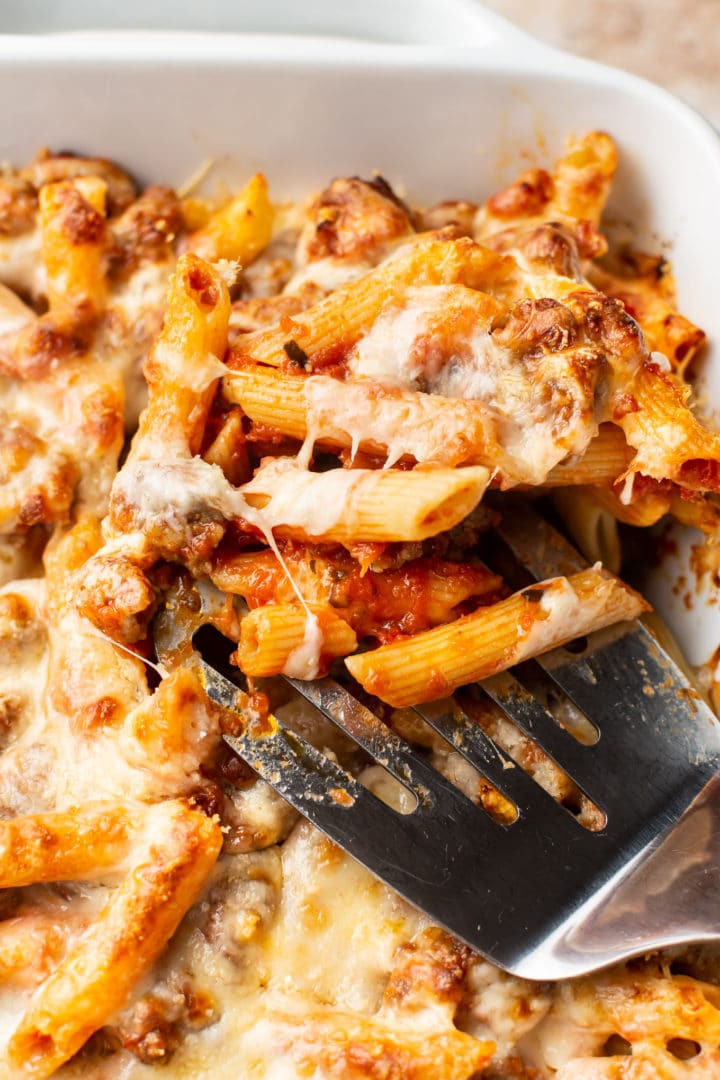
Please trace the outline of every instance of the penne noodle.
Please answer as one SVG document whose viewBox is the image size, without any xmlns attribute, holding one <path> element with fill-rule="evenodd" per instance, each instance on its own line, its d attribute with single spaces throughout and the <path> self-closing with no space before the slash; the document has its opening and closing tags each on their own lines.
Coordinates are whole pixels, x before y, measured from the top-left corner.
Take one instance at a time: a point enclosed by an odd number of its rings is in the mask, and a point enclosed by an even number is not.
<svg viewBox="0 0 720 1080">
<path fill-rule="evenodd" d="M 447 1019 L 447 1005 L 444 999 L 437 1003 L 438 992 L 427 991 L 422 1003 L 405 1008 L 388 1006 L 378 1017 L 367 1017 L 357 1012 L 319 1009 L 310 1020 L 293 1014 L 283 1019 L 278 1038 L 278 1050 L 292 1062 L 288 1076 L 326 1077 L 361 1077 L 356 1062 L 361 1062 L 367 1075 L 372 1075 L 364 1065 L 374 1069 L 376 1076 L 383 1076 L 378 1070 L 383 1067 L 387 1078 L 400 1077 L 414 1080 L 463 1080 L 482 1073 L 494 1053 L 495 1043 L 489 1040 L 474 1039 Z M 427 1024 L 421 1028 L 405 1019 L 406 1011 L 413 1017 L 420 1013 L 432 1017 L 432 1026 Z M 398 1000 L 404 1001 L 400 987 L 405 987 L 399 980 L 392 989 Z M 427 974 L 428 983 L 433 977 L 438 981 L 448 978 L 447 971 L 440 975 Z"/>
<path fill-rule="evenodd" d="M 612 139 L 606 133 L 594 131 L 579 139 L 571 140 L 566 154 L 556 162 L 552 175 L 542 169 L 531 169 L 522 174 L 512 185 L 490 197 L 477 213 L 474 222 L 474 235 L 479 239 L 494 238 L 502 231 L 538 225 L 556 227 L 558 223 L 569 227 L 585 257 L 593 257 L 608 248 L 597 230 L 617 165 L 617 152 Z"/>
<path fill-rule="evenodd" d="M 297 677 L 308 677 L 306 651 L 310 643 L 317 670 L 312 677 L 324 672 L 335 657 L 349 655 L 357 646 L 357 638 L 351 626 L 331 608 L 318 605 L 310 605 L 311 619 L 305 609 L 296 604 L 269 604 L 252 610 L 242 619 L 237 654 L 238 665 L 246 675 L 256 677 L 273 676 L 281 673 Z"/>
<path fill-rule="evenodd" d="M 647 605 L 633 590 L 599 568 L 590 568 L 564 578 L 549 579 L 448 624 L 346 659 L 347 669 L 367 692 L 396 707 L 400 707 L 442 698 L 464 684 L 480 680 L 554 647 L 618 621 L 632 619 L 647 609 Z"/>
<path fill-rule="evenodd" d="M 259 365 L 248 365 L 227 374 L 223 380 L 223 394 L 225 399 L 238 405 L 251 420 L 264 424 L 285 435 L 301 440 L 305 439 L 308 426 L 307 422 L 306 379 L 303 375 L 287 375 L 267 366 Z M 344 384 L 339 380 L 332 380 L 340 389 Z M 314 376 L 313 381 L 318 378 L 328 379 L 326 376 Z"/>
<path fill-rule="evenodd" d="M 453 609 L 458 605 L 471 598 L 487 597 L 498 593 L 503 587 L 502 579 L 482 566 L 470 566 L 450 563 L 438 564 L 429 559 L 418 560 L 418 571 L 422 562 L 426 567 L 424 578 L 425 590 L 420 594 L 425 605 L 427 616 L 431 624 L 442 623 L 451 618 Z"/>
<path fill-rule="evenodd" d="M 625 505 L 614 489 L 590 489 L 591 494 L 597 505 L 613 516 L 619 522 L 638 527 L 649 527 L 655 524 L 669 512 L 673 500 L 671 491 L 663 490 L 648 490 L 640 494 Z"/>
<path fill-rule="evenodd" d="M 490 412 L 483 403 L 385 387 L 372 381 L 345 381 L 321 375 L 309 377 L 288 375 L 257 365 L 239 369 L 226 376 L 223 385 L 226 398 L 237 403 L 250 418 L 289 436 L 338 448 L 345 448 L 389 458 L 393 462 L 405 457 L 451 466 L 481 463 L 492 468 L 504 464 L 504 455 L 497 441 Z"/>
<path fill-rule="evenodd" d="M 598 434 L 588 445 L 582 456 L 575 460 L 569 459 L 556 465 L 551 471 L 542 486 L 549 487 L 580 485 L 611 486 L 624 474 L 632 458 L 632 453 L 622 432 L 615 424 L 605 423 L 600 425 Z"/>
<path fill-rule="evenodd" d="M 668 978 L 662 966 L 641 970 L 640 981 L 633 966 L 599 972 L 590 977 L 569 981 L 565 986 L 570 1015 L 591 1015 L 591 1010 L 602 1017 L 603 1029 L 617 1033 L 633 1045 L 631 1055 L 624 1050 L 606 1059 L 582 1058 L 579 1065 L 584 1080 L 635 1080 L 644 1073 L 652 1080 L 669 1080 L 673 1073 L 714 1077 L 717 1072 L 718 1057 L 708 1054 L 707 1066 L 701 1058 L 698 1069 L 684 1060 L 676 1070 L 679 1055 L 649 1053 L 647 1060 L 643 1058 L 639 1069 L 625 1067 L 627 1057 L 640 1058 L 641 1048 L 664 1046 L 665 1042 L 686 1040 L 714 1049 L 720 1042 L 720 996 L 716 985 L 679 973 Z M 572 1077 L 571 1069 L 560 1068 L 558 1076 Z M 689 1049 L 693 1059 L 697 1050 L 690 1044 Z M 598 1059 L 603 1071 L 594 1068 Z M 666 1038 L 672 1032 L 673 1040 Z"/>
<path fill-rule="evenodd" d="M 187 254 L 180 259 L 169 286 L 165 321 L 144 368 L 149 387 L 149 403 L 140 418 L 139 429 L 133 440 L 129 460 L 136 460 L 156 456 L 165 458 L 173 452 L 198 453 L 208 410 L 223 368 L 220 362 L 225 352 L 230 305 L 227 287 L 217 271 L 195 255 Z"/>
<path fill-rule="evenodd" d="M 78 612 L 96 614 L 96 608 L 105 615 L 115 635 L 129 614 L 123 605 L 133 610 L 138 607 L 138 596 L 149 604 L 155 594 L 138 569 L 128 564 L 133 577 L 124 563 L 95 561 L 93 557 L 102 543 L 102 530 L 96 518 L 84 516 L 67 532 L 56 532 L 45 550 L 44 559 L 46 571 L 48 619 L 54 635 L 54 646 L 47 687 L 48 699 L 54 709 L 65 716 L 76 734 L 98 733 L 121 725 L 125 717 L 148 694 L 144 666 L 140 658 L 119 653 L 112 641 L 94 633 L 88 624 L 79 623 Z M 85 587 L 93 585 L 87 571 L 92 566 L 100 579 L 106 570 L 108 590 L 113 592 L 116 604 L 93 593 L 92 604 L 85 605 Z M 123 589 L 116 589 L 120 580 Z"/>
<path fill-rule="evenodd" d="M 71 308 L 84 319 L 94 317 L 104 308 L 107 297 L 107 284 L 104 264 L 107 242 L 107 233 L 104 214 L 107 187 L 104 181 L 96 177 L 87 176 L 45 185 L 39 192 L 39 202 L 43 260 L 46 268 L 48 301 L 51 311 Z"/>
<path fill-rule="evenodd" d="M 268 185 L 264 176 L 259 172 L 250 179 L 242 190 L 223 207 L 212 214 L 204 225 L 189 237 L 188 249 L 207 261 L 228 260 L 237 261 L 244 267 L 254 260 L 271 240 L 274 212 L 268 194 Z"/>
<path fill-rule="evenodd" d="M 589 221 L 597 226 L 608 198 L 611 184 L 617 168 L 618 154 L 612 138 L 604 132 L 593 131 L 579 139 L 573 139 L 565 155 L 558 160 L 553 173 L 554 189 L 553 205 L 550 214 L 556 209 L 560 215 L 582 221 Z"/>
<path fill-rule="evenodd" d="M 687 407 L 688 389 L 652 362 L 645 362 L 635 376 L 633 392 L 638 408 L 623 415 L 617 422 L 622 429 L 629 445 L 637 451 L 629 469 L 630 474 L 641 473 L 658 480 L 669 479 L 691 490 L 720 491 L 720 435 L 704 427 Z"/>
<path fill-rule="evenodd" d="M 146 698 L 142 704 L 129 715 L 123 729 L 129 740 L 124 744 L 128 761 L 142 766 L 147 761 L 156 761 L 156 773 L 159 779 L 163 772 L 163 766 L 167 761 L 170 772 L 178 760 L 192 760 L 204 738 L 211 738 L 215 728 L 208 713 L 208 704 L 199 678 L 194 670 L 180 666 L 164 678 L 154 694 Z M 198 731 L 199 721 L 205 726 Z"/>
<path fill-rule="evenodd" d="M 306 1019 L 294 1014 L 282 1018 L 278 1034 L 278 1052 L 292 1062 L 286 1076 L 329 1077 L 361 1077 L 356 1062 L 361 1062 L 367 1076 L 369 1068 L 375 1069 L 375 1076 L 383 1076 L 378 1070 L 383 1067 L 387 1078 L 401 1077 L 410 1080 L 462 1080 L 482 1073 L 494 1053 L 495 1043 L 489 1040 L 477 1039 L 460 1030 L 446 1018 L 447 1006 L 443 999 L 439 1006 L 429 991 L 420 1006 L 388 1008 L 377 1017 L 366 1017 L 356 1011 L 318 1009 L 312 1018 Z M 411 1017 L 421 1013 L 432 1018 L 433 1024 L 419 1028 L 416 1018 L 413 1023 L 404 1018 L 407 1011 Z M 402 1002 L 401 990 L 393 988 L 397 998 Z M 434 975 L 437 982 L 448 975 Z"/>
<path fill-rule="evenodd" d="M 142 821 L 142 810 L 127 808 L 114 803 L 87 804 L 81 809 L 60 813 L 34 814 L 0 821 L 0 888 L 18 887 L 40 882 L 93 879 L 109 868 L 117 868 L 125 859 L 133 836 Z"/>
<path fill-rule="evenodd" d="M 637 527 L 648 527 L 653 525 L 669 512 L 673 503 L 683 501 L 674 497 L 671 490 L 647 490 L 627 504 L 623 503 L 615 489 L 579 486 L 574 488 L 561 488 L 554 491 L 552 498 L 570 533 L 580 550 L 591 563 L 599 561 L 613 573 L 619 573 L 621 557 L 617 523 L 621 522 Z"/>
<path fill-rule="evenodd" d="M 347 349 L 370 327 L 386 304 L 401 299 L 407 288 L 423 285 L 460 283 L 499 295 L 517 273 L 516 260 L 481 247 L 468 238 L 449 240 L 432 235 L 418 239 L 379 267 L 358 280 L 339 288 L 311 308 L 291 319 L 286 319 L 279 327 L 246 335 L 237 342 L 237 356 L 243 359 L 279 367 L 288 361 L 287 345 L 310 359 L 325 350 Z"/>
<path fill-rule="evenodd" d="M 294 459 L 277 458 L 269 460 L 241 490 L 244 502 L 261 511 L 264 526 L 278 535 L 341 543 L 419 541 L 450 529 L 464 519 L 479 503 L 489 480 L 489 470 L 479 466 L 456 469 L 441 468 L 411 471 L 334 469 L 323 473 L 313 473 L 298 467 Z"/>
<path fill-rule="evenodd" d="M 145 838 L 139 859 L 112 895 L 97 921 L 86 932 L 37 991 L 8 1044 L 6 1067 L 27 1080 L 44 1080 L 65 1062 L 126 1002 L 130 990 L 155 961 L 187 910 L 194 902 L 215 861 L 223 841 L 219 824 L 177 800 L 159 804 L 148 813 Z"/>
<path fill-rule="evenodd" d="M 552 492 L 553 504 L 559 513 L 577 547 L 590 563 L 601 562 L 605 568 L 616 574 L 620 571 L 621 551 L 616 518 L 608 508 L 595 498 L 596 489 L 580 486 L 575 488 L 560 488 Z"/>
<path fill-rule="evenodd" d="M 670 512 L 674 518 L 682 524 L 709 534 L 716 533 L 720 536 L 720 508 L 707 500 L 700 494 L 691 499 L 676 489 L 671 493 Z"/>
</svg>

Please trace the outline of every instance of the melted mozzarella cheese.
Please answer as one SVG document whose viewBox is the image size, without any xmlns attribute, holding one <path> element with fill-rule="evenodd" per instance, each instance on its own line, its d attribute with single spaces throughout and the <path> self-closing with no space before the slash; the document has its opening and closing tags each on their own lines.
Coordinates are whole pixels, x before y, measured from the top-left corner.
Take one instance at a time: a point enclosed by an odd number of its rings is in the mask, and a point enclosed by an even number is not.
<svg viewBox="0 0 720 1080">
<path fill-rule="evenodd" d="M 425 349 L 416 348 L 417 341 L 429 332 L 430 320 L 441 312 L 453 290 L 453 286 L 424 286 L 407 290 L 407 302 L 400 308 L 394 307 L 383 312 L 375 321 L 370 329 L 359 341 L 351 352 L 348 362 L 348 370 L 356 377 L 375 379 L 386 385 L 407 389 L 416 389 L 421 381 L 431 383 L 437 372 L 430 371 Z"/>
<path fill-rule="evenodd" d="M 193 972 L 193 986 L 211 994 L 220 1004 L 220 1022 L 186 1039 L 173 1057 L 171 1069 L 174 1080 L 187 1080 L 211 1071 L 214 1080 L 266 1080 L 270 1077 L 297 1080 L 312 1074 L 317 1080 L 340 1080 L 342 1074 L 318 1067 L 310 1074 L 291 1051 L 303 1028 L 319 1020 L 332 1022 L 335 1009 L 371 1016 L 378 1011 L 397 949 L 427 923 L 423 917 L 306 823 L 301 821 L 282 847 L 235 858 L 230 890 L 237 896 L 237 914 L 226 921 L 240 929 L 221 950 L 194 939 L 184 964 Z M 118 1077 L 139 1079 L 146 1070 L 136 1062 L 127 1059 Z M 99 1072 L 67 1073 L 99 1080 Z M 234 963 L 222 961 L 222 951 L 233 953 Z M 267 884 L 260 892 L 251 885 L 260 878 Z"/>
<path fill-rule="evenodd" d="M 483 403 L 492 419 L 498 442 L 514 465 L 514 471 L 528 483 L 541 483 L 552 467 L 569 454 L 581 454 L 597 431 L 591 394 L 573 368 L 572 359 L 561 352 L 527 358 L 498 343 L 484 327 L 477 327 L 465 340 L 456 342 L 438 336 L 438 318 L 452 293 L 453 286 L 427 286 L 409 289 L 404 307 L 385 310 L 352 350 L 347 365 L 355 379 L 372 379 L 386 386 L 409 390 L 420 389 L 449 398 L 463 399 Z M 328 391 L 307 391 L 311 395 Z"/>
<path fill-rule="evenodd" d="M 0 340 L 6 336 L 11 337 L 37 319 L 35 313 L 10 289 L 0 283 Z"/>
<path fill-rule="evenodd" d="M 34 444 L 27 462 L 8 477 L 3 477 L 6 501 L 12 492 L 18 511 L 27 496 L 45 489 L 55 498 L 59 480 L 74 485 L 67 495 L 82 504 L 84 510 L 100 518 L 106 511 L 108 497 L 117 466 L 117 441 L 113 438 L 107 439 L 104 426 L 113 424 L 112 410 L 122 410 L 123 391 L 118 377 L 93 355 L 68 360 L 42 378 L 25 380 L 0 378 L 0 425 L 21 441 L 30 439 Z M 3 532 L 17 527 L 16 518 L 2 523 Z"/>
<path fill-rule="evenodd" d="M 300 530 L 311 536 L 320 536 L 328 533 L 346 518 L 356 492 L 366 482 L 367 474 L 365 470 L 334 469 L 322 474 L 322 499 L 318 498 L 318 474 L 305 470 L 296 458 L 274 458 L 263 463 L 254 476 L 242 489 L 244 495 L 258 496 L 268 500 L 263 506 L 261 513 L 265 528 L 273 529 L 282 526 Z"/>
<path fill-rule="evenodd" d="M 339 487 L 338 497 L 326 501 L 324 513 L 308 491 L 302 496 L 302 484 L 309 488 L 311 474 L 305 472 L 294 459 L 274 459 L 258 471 L 258 475 L 242 488 L 233 488 L 220 468 L 197 457 L 186 457 L 172 462 L 147 460 L 128 462 L 115 479 L 113 494 L 132 507 L 138 536 L 151 532 L 161 521 L 164 528 L 182 539 L 189 529 L 188 520 L 195 512 L 211 510 L 227 519 L 242 518 L 259 529 L 281 565 L 306 614 L 304 639 L 288 660 L 286 674 L 302 678 L 314 678 L 319 670 L 323 636 L 316 617 L 310 610 L 278 548 L 272 529 L 281 524 L 296 524 L 310 532 L 312 528 L 336 522 L 343 511 L 343 499 L 356 480 L 342 469 L 335 472 L 347 478 Z M 270 496 L 270 504 L 259 510 L 246 501 L 245 493 Z M 297 495 L 284 484 L 276 484 L 292 471 L 297 480 Z M 116 538 L 116 546 L 122 551 L 128 537 Z"/>
<path fill-rule="evenodd" d="M 546 651 L 557 638 L 558 628 L 562 627 L 572 637 L 581 621 L 589 614 L 588 610 L 589 606 L 597 606 L 599 611 L 604 605 L 604 595 L 600 604 L 592 605 L 585 601 L 581 602 L 574 590 L 566 578 L 557 578 L 546 585 L 539 603 L 537 615 L 528 633 L 519 646 L 522 655 L 534 655 Z"/>
<path fill-rule="evenodd" d="M 312 536 L 326 533 L 341 520 L 346 510 L 346 501 L 366 475 L 361 471 L 335 470 L 323 475 L 323 488 L 329 495 L 321 504 L 315 496 L 318 475 L 302 469 L 294 458 L 273 458 L 261 466 L 253 479 L 239 489 L 231 485 L 220 467 L 197 457 L 188 457 L 177 461 L 141 460 L 127 464 L 118 475 L 113 486 L 113 497 L 120 497 L 133 508 L 136 526 L 140 531 L 152 532 L 159 522 L 175 530 L 187 528 L 188 518 L 201 511 L 213 511 L 228 520 L 242 518 L 259 528 L 272 546 L 272 530 L 283 525 L 303 530 Z M 262 500 L 261 509 L 248 501 L 247 496 Z"/>
<path fill-rule="evenodd" d="M 41 256 L 42 237 L 40 228 L 38 227 L 16 236 L 4 237 L 0 236 L 0 282 L 15 290 L 34 299 L 45 296 L 47 288 L 47 280 L 44 262 Z"/>
<path fill-rule="evenodd" d="M 147 403 L 147 386 L 141 369 L 151 341 L 160 330 L 169 278 L 174 266 L 174 260 L 142 263 L 127 279 L 114 289 L 109 304 L 109 315 L 104 319 L 95 346 L 95 352 L 122 380 L 125 390 L 125 423 L 127 431 L 135 431 L 140 413 Z"/>
<path fill-rule="evenodd" d="M 316 678 L 318 674 L 323 642 L 323 634 L 316 615 L 307 610 L 305 618 L 303 641 L 289 653 L 282 670 L 282 674 L 292 678 L 308 680 Z"/>
<path fill-rule="evenodd" d="M 204 742 L 216 736 L 216 721 L 202 704 L 185 700 L 175 720 L 182 723 L 182 737 L 170 752 L 148 764 L 148 724 L 152 724 L 152 699 L 138 658 L 119 653 L 113 643 L 100 637 L 94 627 L 72 608 L 55 613 L 49 626 L 46 621 L 47 602 L 44 578 L 12 583 L 0 591 L 0 605 L 4 618 L 0 640 L 0 708 L 9 708 L 14 719 L 10 727 L 12 742 L 0 757 L 0 807 L 15 814 L 65 809 L 101 798 L 124 800 L 155 800 L 191 790 L 199 781 L 198 767 Z M 93 721 L 95 705 L 111 709 L 107 723 Z M 15 626 L 5 610 L 9 604 L 21 614 Z M 81 755 L 82 770 L 76 766 Z"/>
<path fill-rule="evenodd" d="M 0 590 L 0 607 L 2 614 L 0 625 L 0 713 L 7 713 L 7 721 L 15 715 L 16 721 L 8 726 L 13 740 L 21 737 L 26 730 L 32 730 L 42 720 L 43 698 L 47 681 L 48 653 L 47 634 L 42 615 L 46 596 L 44 579 L 34 578 L 11 582 Z M 12 613 L 17 604 L 17 621 Z"/>
<path fill-rule="evenodd" d="M 435 1000 L 432 990 L 419 1004 L 406 1008 L 401 1001 L 383 1007 L 383 995 L 400 947 L 412 941 L 428 923 L 425 918 L 305 822 L 299 823 L 283 846 L 222 859 L 216 869 L 219 891 L 211 884 L 209 898 L 188 915 L 189 931 L 171 949 L 165 967 L 178 966 L 196 991 L 209 994 L 218 1004 L 219 1021 L 185 1038 L 165 1071 L 176 1080 L 190 1080 L 207 1073 L 215 1080 L 297 1080 L 310 1076 L 317 1080 L 344 1080 L 343 1065 L 314 1061 L 309 1041 L 316 1032 L 336 1030 L 340 1046 L 345 1046 L 348 1019 L 382 1017 L 401 1042 L 404 1032 L 420 1034 L 447 1029 L 447 1002 Z M 547 1012 L 550 994 L 499 972 L 480 960 L 469 969 L 466 1024 L 475 1038 L 502 1038 L 502 1048 L 511 1049 Z M 101 1063 L 66 1065 L 67 1077 L 89 1080 L 137 1080 L 149 1074 L 147 1067 L 121 1053 Z M 220 911 L 219 939 L 199 929 L 212 907 Z"/>
<path fill-rule="evenodd" d="M 385 385 L 363 379 L 339 383 L 336 379 L 318 375 L 305 380 L 304 391 L 306 403 L 307 435 L 297 459 L 306 465 L 309 461 L 315 444 L 320 439 L 342 442 L 349 436 L 351 443 L 350 459 L 354 459 L 361 444 L 367 444 L 386 453 L 385 469 L 404 456 L 414 457 L 418 462 L 455 463 L 468 457 L 464 440 L 480 427 L 492 432 L 493 416 L 479 403 L 462 406 L 461 402 L 439 401 L 433 395 L 420 393 L 407 394 L 400 390 L 386 390 Z"/>
<path fill-rule="evenodd" d="M 283 294 L 295 294 L 299 292 L 309 283 L 316 285 L 325 291 L 330 292 L 362 277 L 372 269 L 372 264 L 364 260 L 356 260 L 330 256 L 311 262 L 296 271 L 283 290 Z"/>
<path fill-rule="evenodd" d="M 527 982 L 500 971 L 490 963 L 478 957 L 472 964 L 468 973 L 468 1017 L 467 1030 L 477 1038 L 491 1038 L 496 1042 L 499 1059 L 517 1051 L 518 1043 L 531 1039 L 536 1028 L 551 1008 L 552 995 L 548 985 Z M 527 1060 L 535 1064 L 537 1055 L 528 1056 Z"/>
</svg>

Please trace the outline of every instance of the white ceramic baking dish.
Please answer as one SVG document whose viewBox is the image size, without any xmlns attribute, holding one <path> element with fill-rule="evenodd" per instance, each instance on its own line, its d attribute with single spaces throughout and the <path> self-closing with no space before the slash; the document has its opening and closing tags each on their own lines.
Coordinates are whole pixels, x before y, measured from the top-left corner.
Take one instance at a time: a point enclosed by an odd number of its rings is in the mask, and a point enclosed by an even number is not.
<svg viewBox="0 0 720 1080">
<path fill-rule="evenodd" d="M 670 254 L 678 279 L 681 310 L 707 330 L 711 342 L 701 374 L 701 392 L 710 407 L 720 394 L 720 308 L 714 252 L 720 250 L 720 141 L 702 118 L 661 89 L 630 75 L 562 53 L 536 41 L 470 0 L 366 0 L 362 7 L 321 0 L 292 5 L 280 0 L 240 0 L 207 4 L 130 2 L 120 6 L 69 0 L 62 4 L 27 4 L 1 16 L 3 29 L 17 31 L 0 35 L 0 96 L 6 102 L 1 157 L 23 162 L 42 145 L 113 156 L 143 179 L 179 183 L 209 157 L 219 164 L 215 175 L 232 181 L 262 167 L 277 195 L 302 195 L 338 174 L 381 172 L 419 201 L 458 196 L 480 199 L 529 164 L 551 159 L 569 134 L 600 127 L 611 132 L 619 144 L 622 160 L 607 217 L 615 231 L 630 227 L 638 244 Z M 671 589 L 680 573 L 686 574 L 691 536 L 679 535 L 679 553 L 650 576 L 650 596 L 672 624 L 692 663 L 706 662 L 720 641 L 720 613 L 706 584 L 690 609 Z M 177 32 L 159 32 L 170 14 Z M 26 32 L 49 28 L 71 32 L 43 35 Z"/>
</svg>

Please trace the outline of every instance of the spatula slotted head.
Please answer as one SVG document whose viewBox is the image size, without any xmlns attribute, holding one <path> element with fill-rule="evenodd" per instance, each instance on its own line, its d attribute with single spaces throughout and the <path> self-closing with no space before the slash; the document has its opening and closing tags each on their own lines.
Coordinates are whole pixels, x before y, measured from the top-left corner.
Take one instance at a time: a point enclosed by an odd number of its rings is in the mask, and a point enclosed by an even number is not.
<svg viewBox="0 0 720 1080">
<path fill-rule="evenodd" d="M 341 729 L 415 796 L 416 809 L 402 814 L 378 798 L 336 762 L 277 720 L 258 733 L 250 724 L 238 735 L 226 736 L 226 742 L 303 815 L 397 892 L 499 966 L 524 977 L 548 979 L 582 973 L 677 938 L 668 924 L 645 918 L 644 899 L 629 889 L 645 859 L 698 796 L 720 765 L 720 728 L 713 715 L 645 627 L 636 622 L 619 625 L 535 659 L 546 679 L 592 722 L 600 736 L 590 745 L 571 734 L 530 690 L 524 669 L 497 675 L 471 691 L 474 697 L 500 709 L 554 761 L 599 810 L 600 828 L 587 829 L 576 814 L 554 799 L 453 700 L 418 706 L 418 715 L 518 809 L 513 823 L 499 823 L 457 789 L 345 688 L 329 678 L 309 683 L 287 680 L 309 704 Z M 535 579 L 572 572 L 583 565 L 577 554 L 545 521 L 526 506 L 505 509 L 498 536 L 520 566 Z M 204 661 L 202 667 L 208 695 L 225 708 L 235 708 L 238 687 Z M 629 898 L 620 911 L 607 902 L 614 891 Z"/>
</svg>

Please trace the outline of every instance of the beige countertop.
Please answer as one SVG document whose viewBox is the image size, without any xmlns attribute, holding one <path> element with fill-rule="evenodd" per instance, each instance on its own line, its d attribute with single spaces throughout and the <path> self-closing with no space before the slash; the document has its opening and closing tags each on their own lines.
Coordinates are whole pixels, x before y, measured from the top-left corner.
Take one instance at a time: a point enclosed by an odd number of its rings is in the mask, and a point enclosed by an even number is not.
<svg viewBox="0 0 720 1080">
<path fill-rule="evenodd" d="M 655 81 L 677 94 L 702 112 L 720 131 L 720 0 L 483 0 L 487 5 L 536 36 L 570 51 L 623 68 Z"/>
</svg>

